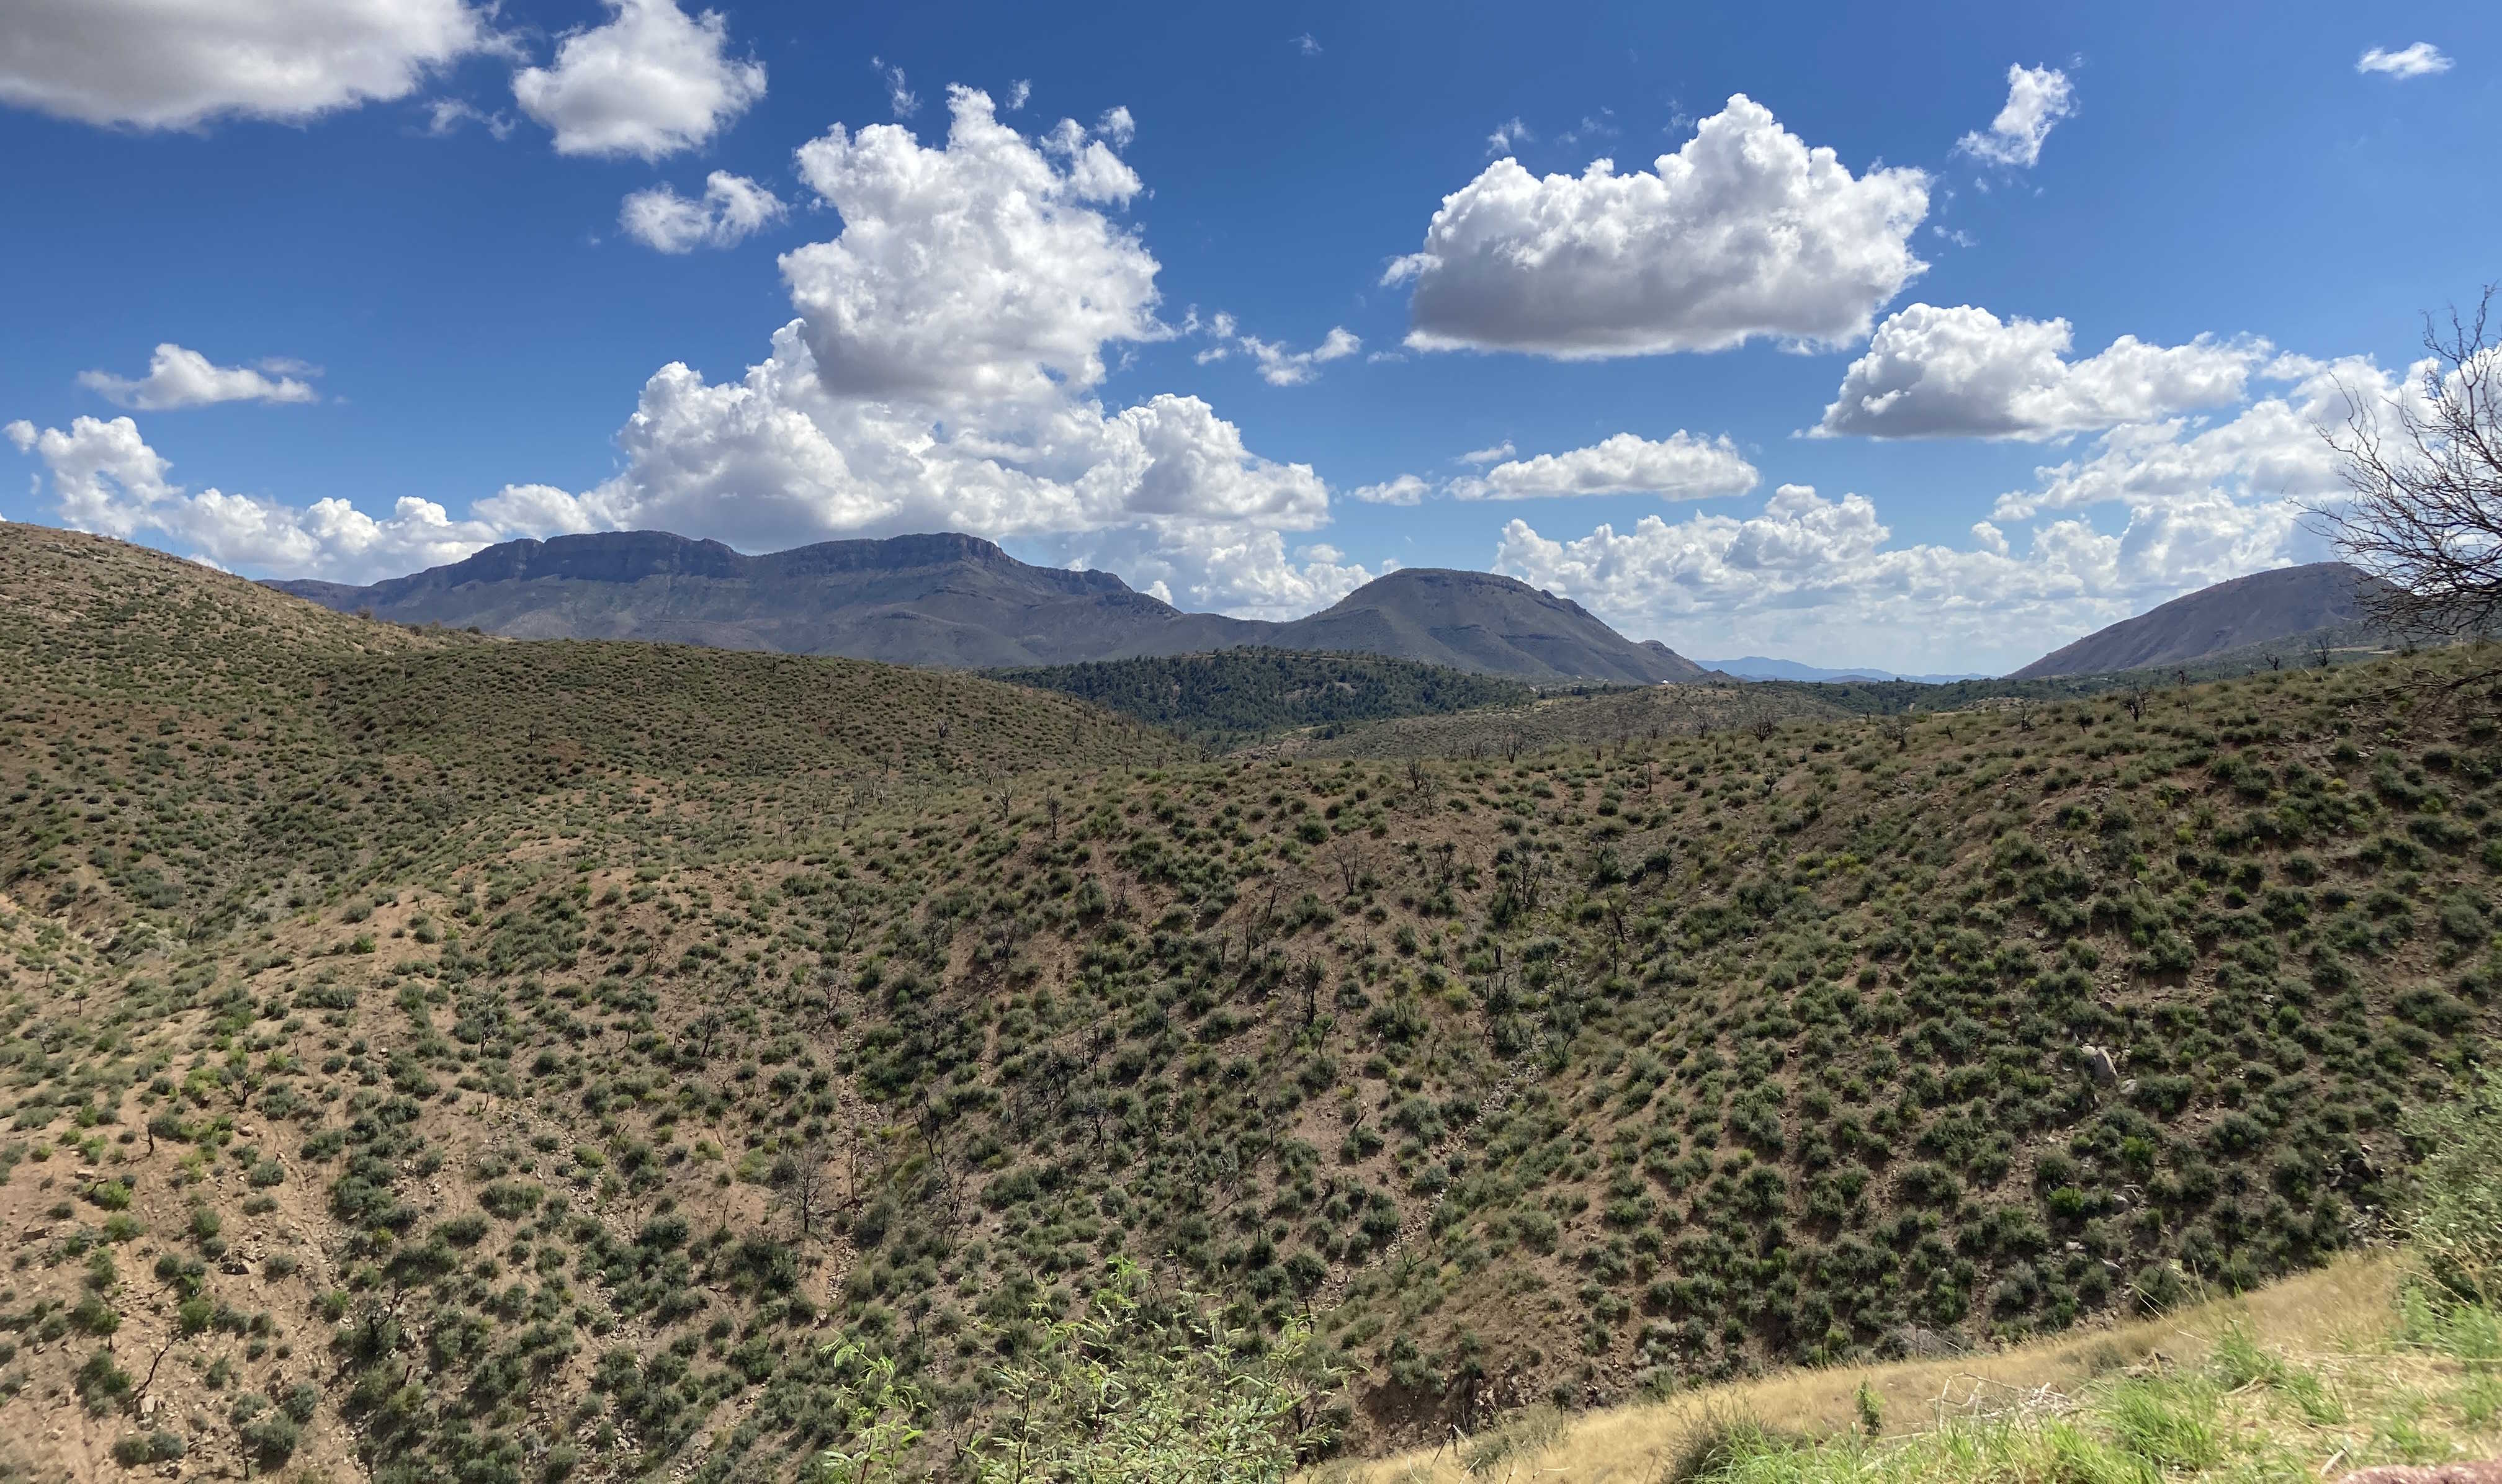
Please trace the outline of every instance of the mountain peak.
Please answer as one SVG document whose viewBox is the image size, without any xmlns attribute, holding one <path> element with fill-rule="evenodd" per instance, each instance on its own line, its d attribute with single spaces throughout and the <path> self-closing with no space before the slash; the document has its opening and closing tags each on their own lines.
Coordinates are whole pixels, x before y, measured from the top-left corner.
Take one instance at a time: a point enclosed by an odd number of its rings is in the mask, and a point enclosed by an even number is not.
<svg viewBox="0 0 2502 1484">
<path fill-rule="evenodd" d="M 2267 570 L 2225 581 L 2165 602 L 2146 613 L 2095 631 L 2012 673 L 2015 680 L 2187 664 L 2223 652 L 2354 623 L 2367 617 L 2365 601 L 2377 580 L 2350 564 L 2332 561 Z"/>
</svg>

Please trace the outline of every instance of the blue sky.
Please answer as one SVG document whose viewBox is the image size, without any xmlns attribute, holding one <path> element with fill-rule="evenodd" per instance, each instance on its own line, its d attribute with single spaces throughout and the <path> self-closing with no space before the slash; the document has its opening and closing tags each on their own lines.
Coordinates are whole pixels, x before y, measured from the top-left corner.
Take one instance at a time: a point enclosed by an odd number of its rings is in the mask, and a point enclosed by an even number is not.
<svg viewBox="0 0 2502 1484">
<path fill-rule="evenodd" d="M 1908 669 L 1998 669 L 2206 582 L 2320 554 L 2289 510 L 2335 488 L 2312 426 L 2405 376 L 2424 310 L 2470 298 L 2491 278 L 2502 187 L 2471 144 L 2502 126 L 2494 11 L 2460 7 L 2389 22 L 2348 7 L 1672 7 L 856 8 L 728 0 L 709 13 L 660 0 L 202 0 L 184 22 L 142 21 L 140 0 L 31 0 L 0 16 L 0 149 L 14 163 L 0 271 L 15 287 L 0 372 L 0 516 L 103 529 L 258 575 L 389 576 L 510 536 L 654 524 L 752 549 L 953 524 L 1032 559 L 1103 565 L 1186 606 L 1291 616 L 1400 563 L 1501 569 L 1577 598 L 1630 633 L 1710 658 L 1745 653 Z"/>
</svg>

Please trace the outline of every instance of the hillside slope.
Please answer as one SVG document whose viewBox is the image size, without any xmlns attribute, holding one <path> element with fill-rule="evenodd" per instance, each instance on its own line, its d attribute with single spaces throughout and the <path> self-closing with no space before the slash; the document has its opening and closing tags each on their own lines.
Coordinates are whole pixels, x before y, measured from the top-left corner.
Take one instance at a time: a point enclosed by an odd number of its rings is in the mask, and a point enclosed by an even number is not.
<svg viewBox="0 0 2502 1484">
<path fill-rule="evenodd" d="M 1316 727 L 1333 736 L 1347 726 L 1391 717 L 1464 713 L 1494 705 L 1526 703 L 1535 695 L 1528 686 L 1512 680 L 1384 657 L 1245 647 L 1202 655 L 1162 657 L 988 672 L 996 679 L 1061 691 L 1220 748 L 1296 728 Z"/>
<path fill-rule="evenodd" d="M 1312 1414 L 1354 1446 L 1425 1438 L 1528 1400 L 1590 1404 L 1766 1366 L 2034 1334 L 2204 1284 L 2243 1286 L 2319 1262 L 2366 1227 L 2410 1155 L 2393 1123 L 2494 1029 L 2501 760 L 2491 732 L 2386 709 L 2386 661 L 2039 709 L 1678 731 L 1468 760 L 1188 759 L 1173 742 L 1064 698 L 950 675 L 783 657 L 611 644 L 524 645 L 366 624 L 112 542 L 0 526 L 0 1209 L 23 1261 L 0 1308 L 0 1463 L 92 1477 L 172 1433 L 193 1472 L 297 1467 L 381 1481 L 780 1477 L 900 1405 L 936 1468 L 999 1417 L 998 1376 L 1126 1260 L 1270 1337 L 1308 1315 L 1349 1379 Z M 867 1404 L 870 1360 L 891 1361 L 910 1397 Z"/>
<path fill-rule="evenodd" d="M 1030 566 L 978 537 L 945 534 L 831 542 L 760 556 L 661 532 L 616 532 L 508 542 L 456 563 L 362 588 L 301 580 L 269 585 L 341 612 L 363 612 L 395 623 L 479 628 L 510 637 L 638 639 L 855 658 L 924 666 L 1016 667 L 1200 653 L 1238 646 L 1367 653 L 1535 681 L 1600 680 L 1644 682 L 1694 678 L 1702 672 L 1660 645 L 1634 645 L 1574 605 L 1492 574 L 1407 571 L 1373 582 L 1324 613 L 1282 624 L 1182 612 L 1106 574 Z"/>
<path fill-rule="evenodd" d="M 2365 617 L 2364 601 L 2373 579 L 2345 563 L 2325 562 L 2256 573 L 2212 586 L 2083 637 L 2011 674 L 2011 680 L 2089 674 L 2185 664 L 2243 648 L 2352 625 Z"/>
<path fill-rule="evenodd" d="M 2155 1316 L 1995 1350 L 1838 1367 L 1781 1370 L 1658 1400 L 1567 1417 L 1540 1406 L 1475 1435 L 1368 1463 L 1340 1462 L 1303 1474 L 1306 1484 L 1472 1484 L 1488 1478 L 1583 1484 L 1663 1478 L 1701 1484 L 2002 1484 L 2038 1480 L 2171 1480 L 2185 1484 L 2245 1484 L 2253 1478 L 2333 1480 L 2378 1465 L 2433 1464 L 2502 1457 L 2502 1416 L 2491 1372 L 2490 1336 L 2502 1315 L 2472 1305 L 2442 1312 L 2406 1284 L 2402 1260 L 2384 1252 Z"/>
</svg>

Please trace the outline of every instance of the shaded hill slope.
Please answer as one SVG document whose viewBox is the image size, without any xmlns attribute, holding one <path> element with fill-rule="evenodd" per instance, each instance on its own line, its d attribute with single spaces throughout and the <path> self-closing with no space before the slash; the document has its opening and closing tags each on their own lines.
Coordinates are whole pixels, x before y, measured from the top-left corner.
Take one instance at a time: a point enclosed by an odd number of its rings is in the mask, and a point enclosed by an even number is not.
<svg viewBox="0 0 2502 1484">
<path fill-rule="evenodd" d="M 956 667 L 1013 667 L 1205 652 L 1243 645 L 1368 653 L 1530 680 L 1656 681 L 1694 678 L 1700 671 L 1660 645 L 1634 645 L 1574 605 L 1492 574 L 1403 571 L 1369 584 L 1322 614 L 1282 624 L 1182 612 L 1104 573 L 1034 567 L 977 538 L 950 533 L 831 543 L 747 556 L 720 544 L 655 532 L 615 532 L 505 543 L 450 565 L 362 588 L 314 581 L 270 585 L 333 609 L 407 624 L 471 627 L 518 638 L 628 638 L 869 658 L 893 663 Z"/>
<path fill-rule="evenodd" d="M 1126 1259 L 1269 1338 L 1308 1315 L 1350 1379 L 1311 1411 L 1354 1444 L 1426 1438 L 1529 1400 L 1598 1403 L 1771 1366 L 2010 1337 L 2314 1265 L 2366 1229 L 2412 1155 L 2394 1122 L 2461 1067 L 2497 1018 L 2493 907 L 2502 766 L 2491 732 L 2385 710 L 2385 661 L 2042 709 L 1681 730 L 1465 760 L 1166 759 L 1172 743 L 1068 699 L 969 678 L 786 657 L 605 644 L 526 646 L 360 624 L 130 547 L 0 528 L 0 1221 L 23 1260 L 0 1307 L 0 1455 L 98 1475 L 126 1437 L 177 1433 L 189 1470 L 471 1480 L 789 1477 L 821 1448 L 857 1447 L 870 1359 L 893 1362 L 933 1470 L 999 1417 L 998 1376 Z M 778 694 L 820 674 L 860 686 L 755 744 Z M 638 706 L 557 688 L 593 662 Z"/>
<path fill-rule="evenodd" d="M 2363 601 L 2374 580 L 2346 563 L 2326 562 L 2261 572 L 2221 583 L 2162 604 L 2149 612 L 2101 629 L 2012 673 L 2011 680 L 2089 674 L 2188 664 L 2228 652 L 2329 629 L 2345 629 L 2365 617 Z"/>
</svg>

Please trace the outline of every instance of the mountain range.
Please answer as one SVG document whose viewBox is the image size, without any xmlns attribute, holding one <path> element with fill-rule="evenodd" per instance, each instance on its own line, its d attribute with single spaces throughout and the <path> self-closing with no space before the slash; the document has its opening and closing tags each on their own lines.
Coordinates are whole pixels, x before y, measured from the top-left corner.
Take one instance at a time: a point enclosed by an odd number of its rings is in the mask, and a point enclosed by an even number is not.
<svg viewBox="0 0 2502 1484">
<path fill-rule="evenodd" d="M 1103 572 L 1045 568 L 1015 559 L 992 542 L 957 532 L 832 542 L 753 556 L 712 541 L 643 530 L 513 541 L 485 549 L 458 562 L 362 587 L 317 581 L 273 581 L 267 586 L 336 610 L 405 624 L 469 627 L 517 638 L 640 639 L 963 668 L 1042 665 L 1218 651 L 1244 646 L 1372 654 L 1540 683 L 1598 682 L 1643 684 L 1702 679 L 1707 671 L 1657 641 L 1632 642 L 1572 602 L 1498 574 L 1404 568 L 1365 585 L 1323 612 L 1284 624 L 1185 612 Z"/>
<path fill-rule="evenodd" d="M 450 564 L 362 587 L 309 580 L 274 580 L 266 586 L 334 609 L 410 624 L 469 628 L 515 638 L 633 639 L 966 669 L 1019 668 L 1199 654 L 1244 648 L 1375 655 L 1538 684 L 1688 682 L 1722 674 L 1749 680 L 1956 682 L 1979 676 L 1831 668 L 1758 656 L 1694 662 L 1658 641 L 1631 641 L 1574 602 L 1496 573 L 1405 568 L 1369 582 L 1320 613 L 1283 623 L 1184 611 L 1105 572 L 1034 566 L 977 537 L 954 532 L 836 541 L 750 556 L 720 543 L 648 530 L 503 542 Z M 2375 648 L 2366 602 L 2375 580 L 2344 563 L 2326 562 L 2251 574 L 2199 590 L 2080 638 L 2010 675 L 2015 681 L 2181 666 L 2312 644 Z"/>
</svg>

